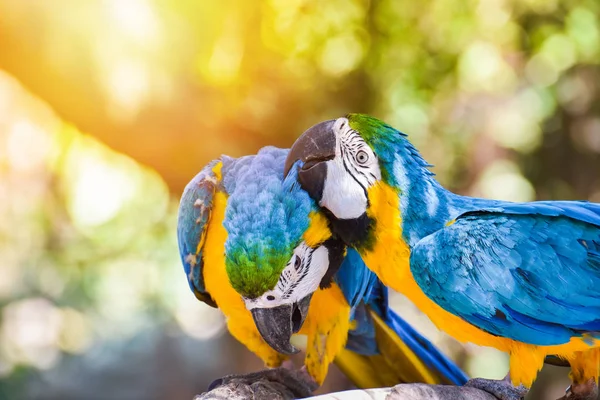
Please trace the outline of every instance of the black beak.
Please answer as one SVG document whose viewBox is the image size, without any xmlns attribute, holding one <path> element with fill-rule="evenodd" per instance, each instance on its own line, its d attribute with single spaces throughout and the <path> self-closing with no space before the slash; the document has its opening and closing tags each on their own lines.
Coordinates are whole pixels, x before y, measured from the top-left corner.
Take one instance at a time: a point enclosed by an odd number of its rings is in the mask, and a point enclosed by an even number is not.
<svg viewBox="0 0 600 400">
<path fill-rule="evenodd" d="M 335 157 L 336 143 L 336 138 L 333 128 L 335 120 L 329 120 L 313 126 L 303 133 L 296 141 L 291 148 L 286 160 L 285 165 L 284 176 L 287 176 L 294 163 L 300 160 L 304 163 L 298 173 L 298 180 L 304 190 L 308 192 L 312 198 L 318 201 L 322 196 L 324 184 L 327 173 L 327 167 L 325 162 L 331 160 Z"/>
<path fill-rule="evenodd" d="M 284 305 L 271 308 L 254 308 L 251 311 L 255 324 L 264 340 L 275 350 L 283 354 L 294 354 L 300 351 L 290 343 L 291 335 L 298 332 L 302 326 L 307 315 L 312 293 L 298 302 L 291 305 Z"/>
</svg>

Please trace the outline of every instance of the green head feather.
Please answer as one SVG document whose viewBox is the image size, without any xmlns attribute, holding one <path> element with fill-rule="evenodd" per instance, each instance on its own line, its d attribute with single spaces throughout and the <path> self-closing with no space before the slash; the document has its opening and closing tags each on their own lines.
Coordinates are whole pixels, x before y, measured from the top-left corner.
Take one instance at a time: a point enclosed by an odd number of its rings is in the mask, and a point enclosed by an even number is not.
<svg viewBox="0 0 600 400">
<path fill-rule="evenodd" d="M 371 148 L 380 160 L 380 164 L 383 180 L 395 186 L 398 184 L 396 175 L 394 172 L 394 164 L 400 160 L 409 175 L 418 171 L 423 171 L 431 176 L 431 172 L 427 169 L 432 166 L 426 162 L 421 156 L 418 151 L 409 141 L 406 134 L 403 133 L 376 118 L 362 114 L 348 114 L 347 117 L 351 128 L 359 133 L 362 138 Z"/>
</svg>

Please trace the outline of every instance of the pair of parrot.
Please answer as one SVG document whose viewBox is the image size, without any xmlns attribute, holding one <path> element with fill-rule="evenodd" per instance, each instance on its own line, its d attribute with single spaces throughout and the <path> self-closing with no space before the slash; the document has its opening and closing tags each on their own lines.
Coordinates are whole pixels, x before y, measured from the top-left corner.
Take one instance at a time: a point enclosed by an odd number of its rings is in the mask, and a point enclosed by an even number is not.
<svg viewBox="0 0 600 400">
<path fill-rule="evenodd" d="M 285 193 L 307 194 L 315 203 L 304 209 L 299 203 L 278 198 L 291 213 L 276 211 L 257 233 L 253 223 L 274 210 L 264 190 L 250 189 L 246 200 L 229 198 L 227 213 L 221 210 L 222 232 L 217 242 L 232 241 L 217 251 L 226 260 L 223 268 L 236 297 L 249 310 L 260 337 L 273 348 L 287 354 L 294 350 L 288 342 L 292 332 L 308 333 L 307 367 L 311 372 L 311 331 L 314 321 L 324 324 L 323 312 L 337 314 L 336 322 L 346 321 L 330 296 L 322 305 L 319 299 L 337 288 L 343 293 L 343 268 L 336 270 L 335 260 L 342 258 L 349 275 L 375 273 L 378 283 L 405 294 L 442 330 L 461 341 L 497 348 L 510 354 L 510 375 L 502 382 L 475 378 L 467 383 L 503 399 L 517 399 L 522 397 L 549 356 L 570 364 L 572 384 L 563 399 L 596 399 L 600 362 L 600 205 L 588 202 L 560 201 L 516 203 L 459 196 L 444 189 L 435 179 L 429 167 L 403 133 L 374 118 L 356 113 L 318 124 L 303 133 L 286 156 L 284 171 L 278 182 L 283 182 Z M 190 260 L 188 276 L 199 298 L 210 301 L 209 260 L 199 244 L 196 249 L 181 247 L 183 260 Z M 345 297 L 348 321 L 357 317 L 356 298 Z M 213 182 L 225 179 L 225 191 L 231 194 L 234 189 L 215 164 Z M 206 234 L 188 229 L 206 248 L 211 235 L 211 226 Z M 245 208 L 253 216 L 233 222 L 235 215 Z M 328 267 L 313 263 L 313 259 L 330 259 Z M 209 217 L 200 212 L 197 225 Z M 319 315 L 310 315 L 316 301 Z M 372 300 L 369 296 L 358 300 L 364 304 Z M 327 330 L 324 338 L 336 334 Z M 228 314 L 218 299 L 214 301 Z M 341 252 L 343 257 L 330 255 Z"/>
<path fill-rule="evenodd" d="M 177 231 L 180 254 L 190 287 L 198 299 L 221 310 L 225 314 L 229 332 L 270 367 L 278 367 L 297 349 L 289 343 L 291 335 L 298 332 L 307 336 L 305 364 L 309 376 L 319 385 L 324 381 L 330 363 L 334 361 L 357 386 L 363 388 L 389 386 L 402 382 L 444 383 L 461 384 L 466 381 L 465 374 L 388 307 L 387 289 L 365 265 L 355 250 L 347 249 L 341 240 L 333 236 L 325 216 L 319 212 L 316 204 L 299 185 L 293 171 L 283 180 L 283 172 L 288 150 L 266 147 L 253 156 L 234 158 L 223 156 L 207 165 L 186 187 L 180 202 Z"/>
</svg>

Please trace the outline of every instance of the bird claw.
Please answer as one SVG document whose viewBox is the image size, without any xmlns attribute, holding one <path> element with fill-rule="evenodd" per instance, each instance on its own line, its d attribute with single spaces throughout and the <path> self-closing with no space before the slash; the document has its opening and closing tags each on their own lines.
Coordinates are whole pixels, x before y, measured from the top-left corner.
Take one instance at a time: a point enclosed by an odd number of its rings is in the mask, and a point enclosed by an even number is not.
<svg viewBox="0 0 600 400">
<path fill-rule="evenodd" d="M 288 360 L 284 360 L 281 364 L 281 367 L 290 370 L 294 370 L 295 368 L 293 361 L 289 359 L 286 359 Z"/>
<path fill-rule="evenodd" d="M 491 394 L 499 400 L 522 400 L 528 392 L 528 389 L 522 385 L 515 387 L 508 381 L 506 379 L 502 380 L 496 380 L 480 378 L 474 378 L 466 382 L 464 386 L 473 387 Z"/>
<path fill-rule="evenodd" d="M 566 390 L 564 396 L 557 400 L 596 400 L 598 397 L 598 387 L 594 379 L 590 379 L 590 380 L 584 383 L 570 385 Z"/>
<path fill-rule="evenodd" d="M 247 374 L 235 375 L 229 375 L 215 380 L 208 386 L 208 391 L 212 390 L 235 381 L 236 384 L 242 384 L 248 386 L 252 389 L 259 386 L 270 384 L 272 390 L 276 390 L 284 393 L 292 398 L 301 398 L 311 396 L 313 391 L 317 389 L 318 385 L 308 374 L 305 370 L 291 370 L 285 367 L 264 370 Z"/>
<path fill-rule="evenodd" d="M 219 378 L 214 380 L 208 385 L 207 390 L 209 392 L 218 387 L 223 385 L 224 383 L 224 379 L 228 378 L 226 377 L 222 378 Z"/>
<path fill-rule="evenodd" d="M 304 364 L 298 372 L 299 377 L 311 387 L 313 388 L 312 391 L 316 390 L 320 386 L 309 373 L 307 368 Z"/>
</svg>

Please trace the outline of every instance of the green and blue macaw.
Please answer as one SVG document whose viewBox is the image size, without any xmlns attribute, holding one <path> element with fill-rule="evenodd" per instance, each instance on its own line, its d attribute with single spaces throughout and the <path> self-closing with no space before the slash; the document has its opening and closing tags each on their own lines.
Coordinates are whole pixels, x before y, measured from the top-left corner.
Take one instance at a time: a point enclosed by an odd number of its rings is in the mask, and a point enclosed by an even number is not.
<svg viewBox="0 0 600 400">
<path fill-rule="evenodd" d="M 565 398 L 596 398 L 600 362 L 600 204 L 576 201 L 550 201 L 517 203 L 460 196 L 445 189 L 436 181 L 428 163 L 423 159 L 404 134 L 381 121 L 365 115 L 351 114 L 344 117 L 320 123 L 307 130 L 294 144 L 286 161 L 286 173 L 293 174 L 301 185 L 319 205 L 328 219 L 333 233 L 358 252 L 370 270 L 374 271 L 386 286 L 405 294 L 441 329 L 461 341 L 497 348 L 510 354 L 510 377 L 513 384 L 524 386 L 514 389 L 507 377 L 504 381 L 472 380 L 468 384 L 487 390 L 501 398 L 520 398 L 532 384 L 548 355 L 570 363 L 573 383 Z"/>
<path fill-rule="evenodd" d="M 403 382 L 446 383 L 461 384 L 466 381 L 465 374 L 388 307 L 387 289 L 365 265 L 356 251 L 348 250 L 331 232 L 327 221 L 308 194 L 297 184 L 294 172 L 283 181 L 284 163 L 289 150 L 266 147 L 255 155 L 235 159 L 225 156 L 210 163 L 187 185 L 180 202 L 177 233 L 181 258 L 190 287 L 198 299 L 222 310 L 226 317 L 229 332 L 270 367 L 276 367 L 298 350 L 289 343 L 293 333 L 307 335 L 305 364 L 309 375 L 320 385 L 323 380 L 332 361 L 359 387 L 381 387 Z"/>
</svg>

